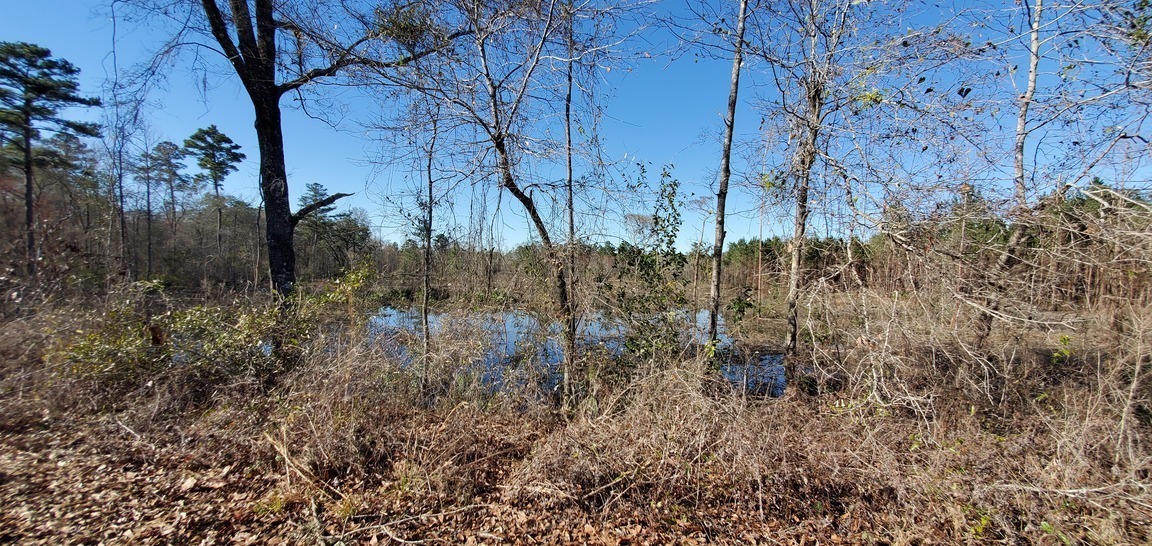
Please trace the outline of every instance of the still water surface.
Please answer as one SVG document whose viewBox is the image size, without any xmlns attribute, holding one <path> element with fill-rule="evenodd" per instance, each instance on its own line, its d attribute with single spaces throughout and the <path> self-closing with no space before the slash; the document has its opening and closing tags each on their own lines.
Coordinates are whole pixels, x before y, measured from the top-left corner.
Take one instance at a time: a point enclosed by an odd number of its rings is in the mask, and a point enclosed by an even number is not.
<svg viewBox="0 0 1152 546">
<path fill-rule="evenodd" d="M 480 332 L 485 345 L 470 371 L 479 372 L 481 381 L 496 391 L 524 380 L 523 366 L 526 362 L 536 368 L 536 380 L 542 389 L 553 390 L 560 382 L 560 364 L 564 358 L 560 324 L 550 323 L 545 328 L 533 314 L 522 311 L 478 312 L 462 316 L 433 313 L 428 316 L 432 336 L 444 334 L 446 329 L 461 327 Z M 733 340 L 725 331 L 721 316 L 718 351 L 729 356 L 719 369 L 720 375 L 734 387 L 754 396 L 782 396 L 785 385 L 782 355 L 770 354 L 751 356 L 732 354 Z M 420 334 L 420 314 L 418 309 L 400 309 L 385 307 L 368 320 L 369 333 L 395 352 L 395 356 L 410 362 L 413 356 L 403 344 L 393 342 L 398 334 Z M 625 322 L 596 313 L 585 316 L 579 326 L 579 343 L 584 349 L 596 348 L 613 357 L 623 354 L 628 328 Z M 688 325 L 687 333 L 691 342 L 702 344 L 706 337 L 708 312 L 700 311 L 691 316 L 686 311 L 677 319 Z"/>
</svg>

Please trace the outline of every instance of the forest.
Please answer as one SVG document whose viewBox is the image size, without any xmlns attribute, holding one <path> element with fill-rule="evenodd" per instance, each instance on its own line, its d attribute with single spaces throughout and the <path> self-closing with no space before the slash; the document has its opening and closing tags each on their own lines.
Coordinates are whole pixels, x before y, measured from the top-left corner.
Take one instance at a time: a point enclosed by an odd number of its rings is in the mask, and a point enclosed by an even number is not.
<svg viewBox="0 0 1152 546">
<path fill-rule="evenodd" d="M 147 29 L 160 38 L 140 59 L 122 60 L 97 89 L 81 85 L 80 68 L 51 52 L 56 43 L 0 42 L 0 543 L 463 544 L 1149 544 L 1152 538 L 1152 389 L 1152 28 L 1152 6 L 1145 0 L 974 2 L 953 5 L 912 0 L 744 0 L 689 2 L 628 0 L 111 0 L 98 9 L 118 27 Z M 690 89 L 675 90 L 680 109 L 719 112 L 716 130 L 702 137 L 718 151 L 700 181 L 689 167 L 612 154 L 616 75 L 655 57 L 666 63 L 723 63 L 725 102 L 705 103 Z M 380 153 L 370 159 L 399 174 L 370 211 L 362 198 L 293 175 L 288 118 L 300 113 L 336 126 L 354 110 Z M 194 133 L 165 135 L 164 92 L 185 76 L 233 83 L 253 126 L 242 147 L 208 112 Z"/>
</svg>

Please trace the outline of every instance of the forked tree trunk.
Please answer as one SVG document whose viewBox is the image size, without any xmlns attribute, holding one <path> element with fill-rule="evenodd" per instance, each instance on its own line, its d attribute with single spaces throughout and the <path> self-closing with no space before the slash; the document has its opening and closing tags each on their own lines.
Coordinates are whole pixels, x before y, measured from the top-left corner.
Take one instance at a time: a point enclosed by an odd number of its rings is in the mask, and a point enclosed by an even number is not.
<svg viewBox="0 0 1152 546">
<path fill-rule="evenodd" d="M 521 68 L 523 75 L 523 84 L 510 100 L 504 100 L 500 91 L 508 82 L 494 78 L 489 68 L 485 38 L 480 38 L 476 42 L 487 90 L 487 106 L 490 110 L 490 119 L 483 122 L 490 141 L 496 154 L 497 170 L 500 188 L 508 191 L 521 205 L 528 215 L 539 238 L 548 264 L 552 271 L 554 300 L 563 324 L 568 325 L 574 321 L 564 258 L 553 242 L 547 226 L 541 216 L 535 200 L 518 185 L 513 168 L 513 160 L 508 147 L 508 128 L 511 124 L 506 124 L 505 118 L 512 120 L 518 119 L 518 111 L 527 91 L 527 84 L 541 61 L 545 42 L 554 14 L 550 6 L 544 23 L 545 33 L 536 44 L 526 65 Z M 561 403 L 566 406 L 570 400 L 564 399 Z"/>
<path fill-rule="evenodd" d="M 260 187 L 265 204 L 269 270 L 273 289 L 282 296 L 291 295 L 295 281 L 295 255 L 293 245 L 295 221 L 291 212 L 286 172 L 282 126 L 279 102 L 283 95 L 317 80 L 333 76 L 357 61 L 350 51 L 339 52 L 328 66 L 303 70 L 291 81 L 277 82 L 281 59 L 278 55 L 278 31 L 292 28 L 293 22 L 278 20 L 275 13 L 277 3 L 273 0 L 231 0 L 227 3 L 229 14 L 225 15 L 217 0 L 199 0 L 212 35 L 235 70 L 254 107 L 255 125 L 260 153 Z M 414 60 L 434 53 L 437 49 L 429 49 L 389 62 L 371 63 L 381 68 L 408 66 Z M 450 41 L 466 33 L 457 33 L 447 37 Z M 369 40 L 371 36 L 364 36 L 357 44 Z"/>
<path fill-rule="evenodd" d="M 526 211 L 541 241 L 546 260 L 553 271 L 553 293 L 563 324 L 567 325 L 575 319 L 571 314 L 572 309 L 571 304 L 565 265 L 560 253 L 552 241 L 547 228 L 532 197 L 525 194 L 515 181 L 504 135 L 500 133 L 493 134 L 492 140 L 497 156 L 498 167 L 501 178 L 501 186 L 512 194 Z M 568 404 L 565 399 L 562 404 Z"/>
</svg>

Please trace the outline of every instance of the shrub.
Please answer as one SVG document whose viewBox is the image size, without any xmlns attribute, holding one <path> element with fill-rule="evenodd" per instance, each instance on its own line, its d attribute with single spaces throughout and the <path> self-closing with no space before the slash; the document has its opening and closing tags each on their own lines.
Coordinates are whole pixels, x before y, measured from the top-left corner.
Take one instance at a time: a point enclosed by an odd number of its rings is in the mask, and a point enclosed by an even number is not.
<svg viewBox="0 0 1152 546">
<path fill-rule="evenodd" d="M 203 399 L 215 386 L 238 380 L 267 384 L 298 359 L 308 330 L 306 318 L 271 301 L 236 301 L 228 305 L 204 304 L 180 307 L 166 294 L 158 283 L 139 282 L 127 285 L 112 293 L 102 310 L 81 317 L 79 327 L 56 330 L 58 340 L 45 356 L 48 365 L 58 370 L 64 379 L 80 381 L 106 397 L 97 406 L 107 406 L 116 396 L 163 383 L 179 382 L 187 402 Z"/>
</svg>

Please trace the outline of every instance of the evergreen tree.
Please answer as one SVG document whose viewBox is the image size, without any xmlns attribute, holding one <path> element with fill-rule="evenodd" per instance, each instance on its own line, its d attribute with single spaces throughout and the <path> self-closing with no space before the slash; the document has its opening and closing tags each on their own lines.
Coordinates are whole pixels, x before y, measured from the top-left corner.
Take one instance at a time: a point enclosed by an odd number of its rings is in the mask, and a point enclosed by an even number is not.
<svg viewBox="0 0 1152 546">
<path fill-rule="evenodd" d="M 221 197 L 221 185 L 226 176 L 237 170 L 236 164 L 244 160 L 247 156 L 239 151 L 241 147 L 233 142 L 228 136 L 219 131 L 214 124 L 208 127 L 200 129 L 185 141 L 184 145 L 190 155 L 197 159 L 197 164 L 204 172 L 196 176 L 198 180 L 210 182 L 215 193 L 217 217 L 217 256 L 221 253 L 223 248 L 222 237 L 223 211 Z"/>
<path fill-rule="evenodd" d="M 99 99 L 80 96 L 77 78 L 79 70 L 66 60 L 52 58 L 50 50 L 36 45 L 20 42 L 0 42 L 0 134 L 5 141 L 3 145 L 13 144 L 20 153 L 15 163 L 23 169 L 25 187 L 25 227 L 27 262 L 27 272 L 30 277 L 35 275 L 37 259 L 34 205 L 33 146 L 41 131 L 97 136 L 97 125 L 68 120 L 58 116 L 59 110 L 72 106 L 99 106 Z"/>
<path fill-rule="evenodd" d="M 311 212 L 301 217 L 297 226 L 298 240 L 303 252 L 304 269 L 311 272 L 312 276 L 323 277 L 337 274 L 340 269 L 351 266 L 350 254 L 357 254 L 367 251 L 371 246 L 371 231 L 366 218 L 362 213 L 345 213 L 333 214 L 336 207 L 329 204 L 344 194 L 330 195 L 327 189 L 320 183 L 309 183 L 298 201 L 300 210 Z"/>
<path fill-rule="evenodd" d="M 316 183 L 308 183 L 305 188 L 305 192 L 299 199 L 299 207 L 303 209 L 313 204 L 322 202 L 328 198 L 329 194 L 327 190 L 322 184 Z M 336 206 L 324 206 L 315 209 L 312 213 L 314 218 L 323 217 L 328 215 L 335 210 Z"/>
<path fill-rule="evenodd" d="M 191 136 L 185 140 L 184 145 L 189 155 L 196 158 L 198 167 L 205 171 L 196 177 L 203 181 L 211 182 L 216 196 L 220 197 L 220 191 L 223 180 L 230 174 L 237 171 L 236 164 L 246 159 L 246 155 L 240 152 L 241 146 L 235 143 L 226 135 L 218 130 L 214 124 L 206 128 L 199 129 Z"/>
<path fill-rule="evenodd" d="M 184 149 L 169 140 L 157 143 L 151 150 L 144 151 L 133 165 L 132 170 L 145 190 L 147 237 L 147 273 L 150 277 L 153 273 L 153 233 L 152 229 L 153 207 L 153 188 L 168 192 L 168 201 L 165 206 L 167 219 L 173 245 L 176 238 L 176 228 L 179 217 L 177 192 L 185 193 L 192 189 L 192 185 L 187 176 L 182 173 L 183 166 L 181 162 L 185 155 Z"/>
<path fill-rule="evenodd" d="M 155 178 L 158 185 L 168 193 L 168 198 L 166 214 L 173 239 L 176 235 L 177 227 L 181 214 L 181 196 L 198 193 L 202 187 L 195 180 L 190 178 L 182 172 L 184 166 L 182 161 L 187 155 L 185 149 L 170 141 L 164 141 L 157 144 L 149 153 L 155 166 Z"/>
</svg>

